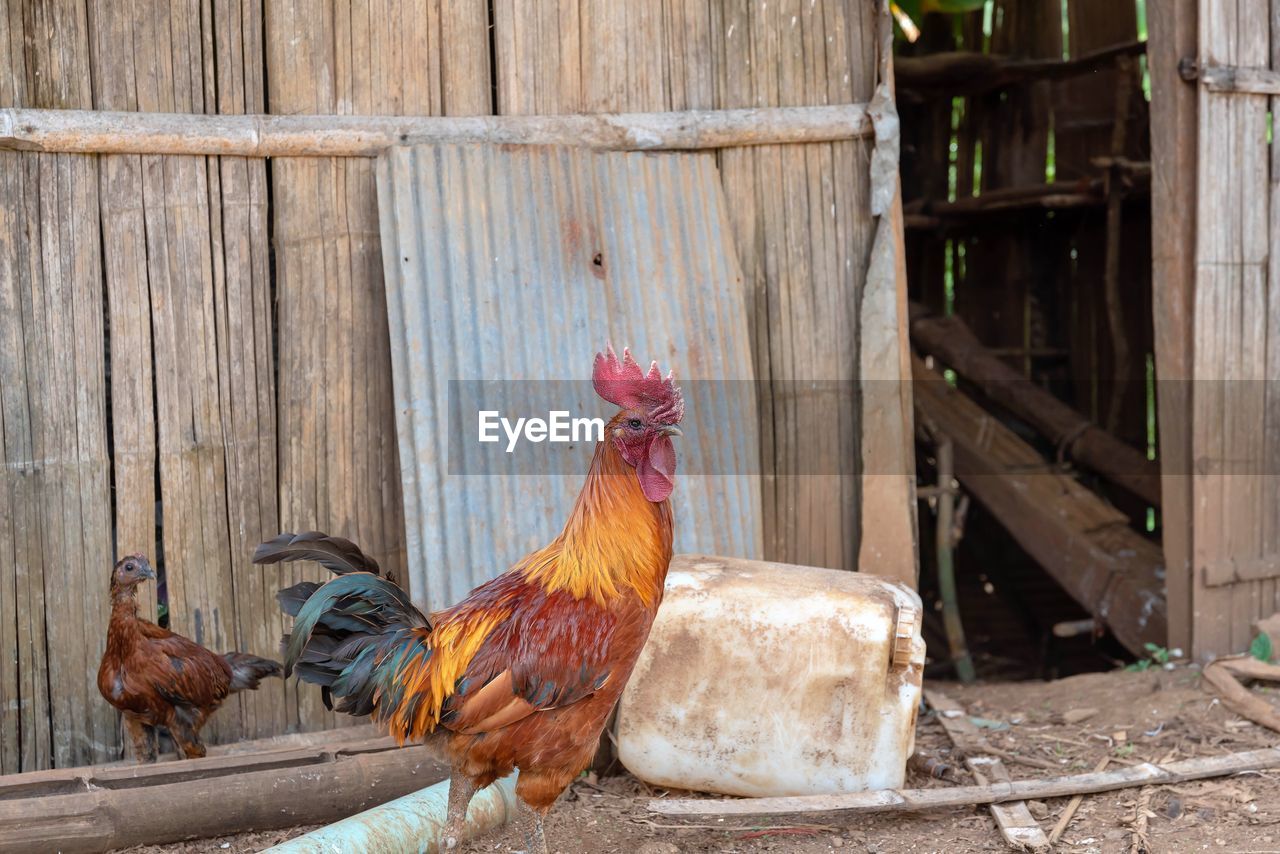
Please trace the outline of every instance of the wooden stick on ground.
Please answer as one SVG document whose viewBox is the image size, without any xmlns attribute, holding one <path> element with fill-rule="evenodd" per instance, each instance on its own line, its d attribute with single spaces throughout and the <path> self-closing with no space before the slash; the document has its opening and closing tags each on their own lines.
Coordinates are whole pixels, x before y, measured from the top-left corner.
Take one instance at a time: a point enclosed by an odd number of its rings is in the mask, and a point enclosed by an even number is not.
<svg viewBox="0 0 1280 854">
<path fill-rule="evenodd" d="M 939 721 L 958 750 L 966 755 L 966 764 L 980 785 L 1010 781 L 1009 774 L 1000 759 L 990 755 L 992 750 L 979 730 L 968 718 L 963 707 L 942 692 L 926 689 L 924 693 L 928 704 L 937 712 Z M 1049 847 L 1049 841 L 1023 801 L 1004 804 L 992 804 L 990 810 L 1005 840 L 1017 849 L 1041 850 Z"/>
<path fill-rule="evenodd" d="M 1132 837 L 1129 848 L 1129 854 L 1146 854 L 1150 851 L 1147 835 L 1148 819 L 1156 815 L 1150 811 L 1150 804 L 1153 788 L 1145 785 L 1140 791 L 1135 804 L 1131 830 Z"/>
<path fill-rule="evenodd" d="M 1213 688 L 1223 705 L 1240 715 L 1258 724 L 1280 732 L 1280 716 L 1270 704 L 1250 692 L 1237 678 L 1280 681 L 1280 667 L 1248 656 L 1233 656 L 1215 660 L 1203 669 L 1204 682 Z"/>
<path fill-rule="evenodd" d="M 1071 799 L 1049 835 L 1050 844 L 1056 844 L 1066 830 L 1083 800 L 1083 795 L 1077 793 Z M 1110 756 L 1103 756 L 1094 769 L 1095 774 L 1104 771 L 1110 760 Z"/>
<path fill-rule="evenodd" d="M 650 801 L 649 810 L 666 815 L 766 815 L 842 811 L 866 813 L 877 812 L 912 812 L 1023 800 L 1054 798 L 1111 791 L 1148 785 L 1172 784 L 1280 767 L 1280 748 L 1268 748 L 1239 753 L 1193 758 L 1161 765 L 1144 762 L 1114 770 L 1041 779 L 935 789 L 897 789 L 825 795 L 736 799 L 683 799 Z"/>
</svg>

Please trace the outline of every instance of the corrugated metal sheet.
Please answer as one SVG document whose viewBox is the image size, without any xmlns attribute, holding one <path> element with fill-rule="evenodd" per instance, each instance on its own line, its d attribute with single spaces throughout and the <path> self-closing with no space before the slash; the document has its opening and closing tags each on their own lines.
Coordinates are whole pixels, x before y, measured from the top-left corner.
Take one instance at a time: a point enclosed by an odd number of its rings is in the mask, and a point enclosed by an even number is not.
<svg viewBox="0 0 1280 854">
<path fill-rule="evenodd" d="M 688 396 L 684 439 L 677 440 L 681 466 L 673 499 L 678 550 L 759 558 L 762 546 L 757 419 L 752 382 L 719 384 L 699 381 L 753 379 L 741 280 L 712 154 L 593 153 L 569 148 L 452 146 L 424 146 L 391 150 L 378 161 L 378 189 L 406 518 L 410 584 L 414 599 L 434 609 L 449 604 L 559 533 L 581 485 L 591 448 L 557 449 L 577 460 L 575 474 L 550 473 L 544 456 L 516 455 L 496 470 L 478 455 L 479 444 L 458 441 L 460 388 L 474 389 L 477 381 L 503 380 L 507 398 L 545 398 L 546 390 L 512 391 L 512 380 L 556 381 L 574 414 L 610 417 L 614 409 L 588 392 L 592 358 L 607 340 L 675 370 Z"/>
</svg>

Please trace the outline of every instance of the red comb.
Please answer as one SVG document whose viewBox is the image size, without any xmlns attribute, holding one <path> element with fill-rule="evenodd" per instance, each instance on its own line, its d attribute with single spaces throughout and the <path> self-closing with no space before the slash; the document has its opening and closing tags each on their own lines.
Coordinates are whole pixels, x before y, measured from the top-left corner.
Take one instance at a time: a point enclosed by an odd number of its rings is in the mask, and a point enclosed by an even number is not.
<svg viewBox="0 0 1280 854">
<path fill-rule="evenodd" d="M 673 374 L 662 377 L 656 361 L 652 362 L 647 374 L 643 372 L 625 347 L 622 360 L 618 359 L 611 345 L 607 345 L 605 352 L 596 354 L 593 371 L 593 385 L 597 394 L 604 399 L 621 407 L 646 411 L 651 419 L 661 424 L 676 424 L 683 418 L 683 400 L 681 390 L 675 385 Z"/>
</svg>

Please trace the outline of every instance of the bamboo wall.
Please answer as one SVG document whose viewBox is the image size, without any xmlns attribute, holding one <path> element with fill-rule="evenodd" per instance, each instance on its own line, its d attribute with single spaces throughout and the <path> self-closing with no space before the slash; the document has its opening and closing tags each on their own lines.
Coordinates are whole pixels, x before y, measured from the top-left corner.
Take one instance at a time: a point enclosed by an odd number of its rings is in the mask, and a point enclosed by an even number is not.
<svg viewBox="0 0 1280 854">
<path fill-rule="evenodd" d="M 64 155 L 0 152 L 0 708 L 0 773 L 120 757 L 119 723 L 92 684 L 105 637 L 107 576 L 117 555 L 145 551 L 163 571 L 172 627 L 211 647 L 272 654 L 285 627 L 272 597 L 277 586 L 319 574 L 306 567 L 260 570 L 247 564 L 253 544 L 281 529 L 321 528 L 351 536 L 393 572 L 404 568 L 404 536 L 373 166 L 366 160 Z M 0 0 L 0 106 L 213 113 L 464 114 L 676 109 L 867 102 L 876 83 L 876 4 L 870 0 L 559 2 L 272 0 Z M 856 382 L 864 352 L 897 352 L 900 326 L 864 311 L 863 288 L 876 223 L 868 211 L 870 140 L 725 151 L 718 156 L 743 270 L 756 375 L 776 382 L 762 414 L 767 558 L 854 569 L 869 526 L 880 571 L 914 576 L 910 449 L 901 435 L 870 481 L 859 477 L 862 412 Z M 333 725 L 316 692 L 274 682 L 228 703 L 205 732 L 216 741 Z M 800 406 L 795 380 L 846 380 L 824 412 Z M 882 481 L 904 500 L 876 503 L 874 523 L 863 523 L 862 489 Z"/>
</svg>

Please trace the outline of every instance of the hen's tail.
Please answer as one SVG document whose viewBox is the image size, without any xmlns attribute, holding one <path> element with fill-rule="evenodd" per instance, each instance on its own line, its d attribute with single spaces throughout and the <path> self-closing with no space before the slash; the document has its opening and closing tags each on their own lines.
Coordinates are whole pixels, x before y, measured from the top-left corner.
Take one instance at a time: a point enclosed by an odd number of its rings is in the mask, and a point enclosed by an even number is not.
<svg viewBox="0 0 1280 854">
<path fill-rule="evenodd" d="M 340 697 L 336 710 L 357 716 L 372 713 L 375 700 L 382 692 L 394 693 L 393 678 L 408 662 L 430 654 L 426 641 L 431 629 L 427 617 L 413 605 L 404 591 L 391 581 L 380 576 L 378 564 L 350 541 L 314 531 L 298 534 L 284 533 L 258 547 L 252 560 L 259 564 L 307 560 L 318 562 L 336 575 L 326 583 L 302 582 L 277 592 L 277 599 L 283 612 L 294 618 L 293 632 L 284 638 L 286 677 L 295 671 L 302 680 L 321 685 L 325 706 L 334 709 L 333 696 Z"/>
<path fill-rule="evenodd" d="M 232 676 L 230 688 L 232 692 L 257 689 L 261 680 L 268 677 L 282 677 L 282 667 L 279 662 L 239 652 L 228 652 L 223 657 L 231 668 Z"/>
</svg>

